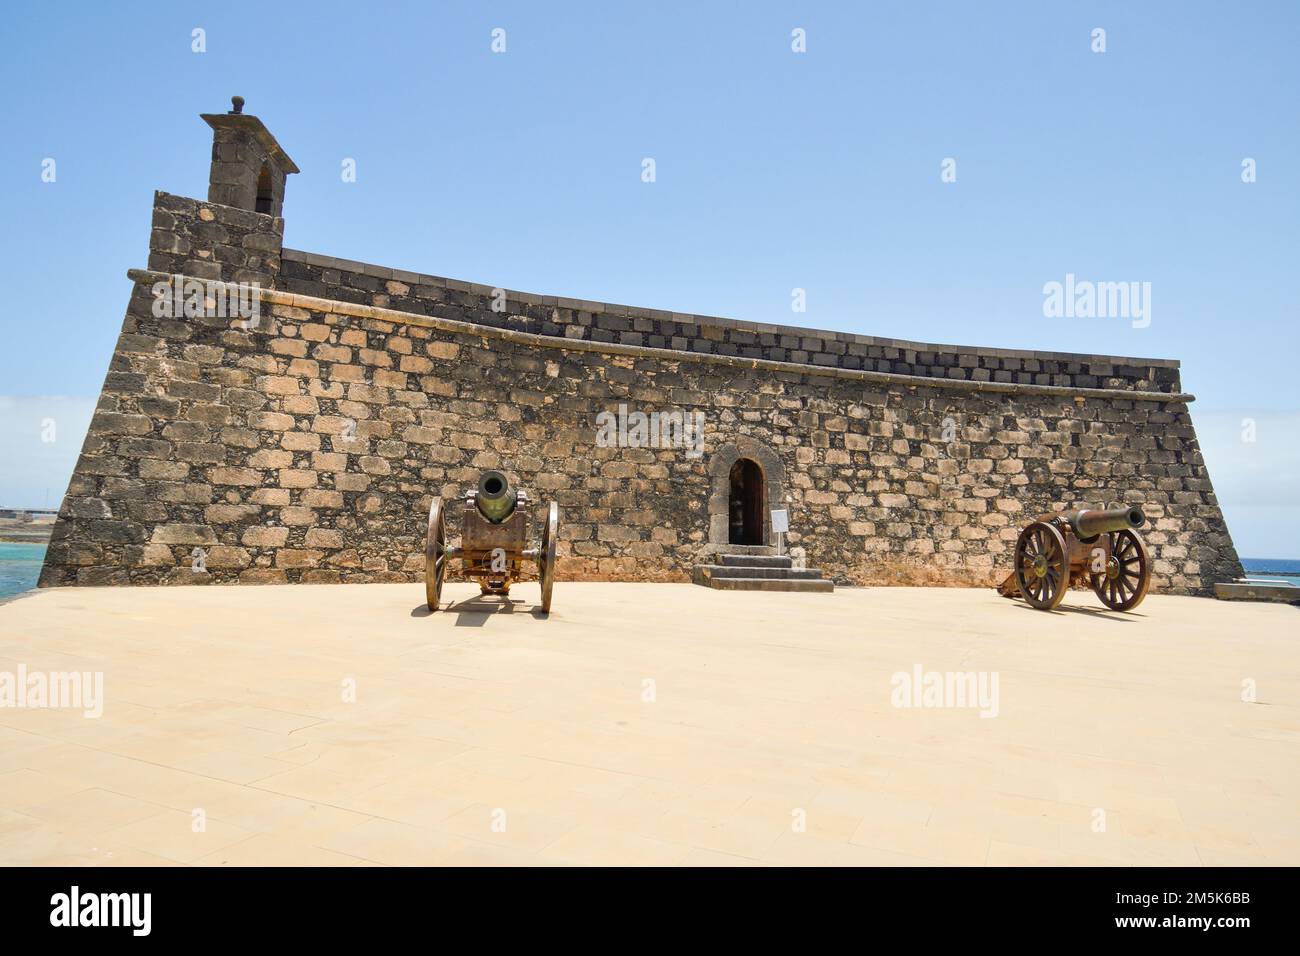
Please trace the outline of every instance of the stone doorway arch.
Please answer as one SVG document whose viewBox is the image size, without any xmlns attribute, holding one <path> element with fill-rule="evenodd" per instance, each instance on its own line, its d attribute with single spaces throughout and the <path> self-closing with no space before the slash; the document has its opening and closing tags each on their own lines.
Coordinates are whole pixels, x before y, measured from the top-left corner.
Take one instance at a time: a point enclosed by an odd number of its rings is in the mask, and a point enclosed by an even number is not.
<svg viewBox="0 0 1300 956">
<path fill-rule="evenodd" d="M 743 495 L 756 494 L 754 499 L 741 498 L 741 508 L 747 500 L 752 510 L 749 520 L 750 538 L 757 538 L 751 543 L 767 545 L 774 544 L 770 528 L 770 511 L 783 507 L 784 489 L 784 471 L 780 458 L 772 448 L 754 439 L 744 437 L 723 445 L 710 457 L 709 468 L 711 488 L 708 506 L 709 524 L 709 545 L 720 550 L 738 542 L 731 541 L 733 522 L 733 472 L 740 463 L 742 471 L 748 471 L 749 487 L 743 490 Z M 759 489 L 754 489 L 756 471 Z M 744 517 L 742 513 L 740 526 L 744 529 Z"/>
<path fill-rule="evenodd" d="M 737 460 L 730 470 L 729 513 L 728 544 L 759 545 L 764 544 L 764 480 L 761 468 L 751 459 L 742 457 Z"/>
</svg>

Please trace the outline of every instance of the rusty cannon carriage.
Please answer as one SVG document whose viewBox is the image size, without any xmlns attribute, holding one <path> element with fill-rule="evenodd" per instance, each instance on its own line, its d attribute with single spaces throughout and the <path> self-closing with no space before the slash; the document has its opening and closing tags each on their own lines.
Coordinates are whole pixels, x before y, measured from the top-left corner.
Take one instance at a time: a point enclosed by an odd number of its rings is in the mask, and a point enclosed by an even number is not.
<svg viewBox="0 0 1300 956">
<path fill-rule="evenodd" d="M 1089 586 L 1106 606 L 1117 611 L 1132 611 L 1145 598 L 1150 584 L 1151 563 L 1147 547 L 1136 531 L 1147 522 L 1141 507 L 1125 506 L 1105 509 L 1084 509 L 1067 513 L 1041 515 L 1021 531 L 1015 547 L 1015 570 L 997 587 L 1000 595 L 1010 598 L 1021 597 L 1034 608 L 1050 610 L 1059 606 L 1068 588 Z"/>
<path fill-rule="evenodd" d="M 437 612 L 449 560 L 462 559 L 464 575 L 478 580 L 482 594 L 508 595 L 511 585 L 519 580 L 524 562 L 536 560 L 541 591 L 541 611 L 550 612 L 555 572 L 559 514 L 557 502 L 550 502 L 541 532 L 540 548 L 527 548 L 528 536 L 527 496 L 523 490 L 512 489 L 505 475 L 498 471 L 486 471 L 480 477 L 477 487 L 466 493 L 461 511 L 461 547 L 453 548 L 447 545 L 447 509 L 441 497 L 433 497 L 428 517 L 426 544 L 426 597 L 429 610 Z"/>
</svg>

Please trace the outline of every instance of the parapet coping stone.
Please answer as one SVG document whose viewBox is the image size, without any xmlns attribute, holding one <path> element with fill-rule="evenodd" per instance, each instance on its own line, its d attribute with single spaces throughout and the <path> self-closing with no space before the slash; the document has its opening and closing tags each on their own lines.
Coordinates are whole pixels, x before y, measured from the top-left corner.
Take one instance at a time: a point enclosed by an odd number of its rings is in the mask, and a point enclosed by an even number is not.
<svg viewBox="0 0 1300 956">
<path fill-rule="evenodd" d="M 1215 582 L 1214 592 L 1216 599 L 1227 600 L 1273 602 L 1300 604 L 1300 588 L 1283 584 L 1267 584 L 1240 581 L 1236 582 Z"/>
<path fill-rule="evenodd" d="M 789 326 L 712 316 L 676 312 L 508 290 L 503 289 L 507 299 L 527 304 L 564 308 L 572 310 L 735 329 L 754 333 L 798 336 L 923 352 L 951 353 L 992 357 L 1169 368 L 1180 368 L 1180 360 L 1077 353 L 1006 349 L 917 342 L 794 326 Z M 409 285 L 424 285 L 491 297 L 498 287 L 379 266 L 362 262 L 284 248 L 281 259 L 313 266 L 366 275 L 375 278 L 400 281 Z"/>
<path fill-rule="evenodd" d="M 962 391 L 1070 397 L 1081 400 L 1090 398 L 1175 404 L 1196 401 L 1193 394 L 954 379 L 825 366 L 580 339 L 570 339 L 276 290 L 258 286 L 253 290 L 261 301 L 326 314 L 347 315 L 397 324 L 431 328 L 484 339 L 494 338 L 535 347 L 563 351 L 580 351 L 648 358 L 663 362 L 716 364 L 748 369 L 758 369 L 789 374 L 839 378 L 918 388 L 936 388 Z M 151 285 L 175 279 L 176 274 L 144 269 L 129 269 L 127 275 L 134 283 Z M 203 282 L 207 287 L 224 286 L 230 295 L 240 294 L 240 283 L 209 280 L 181 274 L 179 279 Z"/>
<path fill-rule="evenodd" d="M 222 128 L 235 129 L 251 133 L 267 153 L 269 157 L 275 161 L 286 174 L 296 174 L 301 171 L 288 155 L 275 137 L 255 115 L 241 113 L 230 112 L 218 114 L 200 114 L 200 118 L 209 124 L 214 130 Z"/>
</svg>

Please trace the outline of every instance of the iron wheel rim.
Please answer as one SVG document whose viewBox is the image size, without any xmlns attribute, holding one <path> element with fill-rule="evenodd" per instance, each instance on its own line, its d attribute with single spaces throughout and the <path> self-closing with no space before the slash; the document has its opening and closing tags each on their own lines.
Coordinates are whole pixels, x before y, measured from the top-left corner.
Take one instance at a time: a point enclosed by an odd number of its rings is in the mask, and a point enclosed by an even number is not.
<svg viewBox="0 0 1300 956">
<path fill-rule="evenodd" d="M 1056 528 L 1046 522 L 1034 521 L 1021 532 L 1015 550 L 1015 566 L 1016 582 L 1025 601 L 1037 609 L 1050 610 L 1059 606 L 1069 585 L 1069 575 L 1064 538 Z"/>
<path fill-rule="evenodd" d="M 539 558 L 539 580 L 541 592 L 541 610 L 545 613 L 549 613 L 551 606 L 555 572 L 558 531 L 558 504 L 552 501 L 549 505 L 546 521 L 543 528 L 542 540 Z"/>
<path fill-rule="evenodd" d="M 447 560 L 445 511 L 441 497 L 435 496 L 431 503 L 428 520 L 425 551 L 426 563 L 425 573 L 426 593 L 426 602 L 431 612 L 439 610 L 441 592 L 445 577 Z"/>
<path fill-rule="evenodd" d="M 1141 537 L 1131 530 L 1108 533 L 1111 557 L 1106 571 L 1090 573 L 1090 584 L 1095 594 L 1108 608 L 1118 611 L 1128 611 L 1138 606 L 1146 596 L 1150 582 L 1150 562 L 1149 553 Z"/>
</svg>

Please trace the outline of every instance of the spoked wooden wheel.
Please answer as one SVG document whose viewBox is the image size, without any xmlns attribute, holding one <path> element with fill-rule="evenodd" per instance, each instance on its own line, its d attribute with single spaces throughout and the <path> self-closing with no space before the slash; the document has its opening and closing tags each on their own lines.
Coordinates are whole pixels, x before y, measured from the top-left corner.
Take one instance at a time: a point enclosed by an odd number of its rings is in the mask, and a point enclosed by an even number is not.
<svg viewBox="0 0 1300 956">
<path fill-rule="evenodd" d="M 541 609 L 545 614 L 550 611 L 555 573 L 558 532 L 558 504 L 552 501 L 549 505 L 546 521 L 543 528 L 541 546 L 538 557 L 539 565 L 539 577 L 541 592 Z"/>
<path fill-rule="evenodd" d="M 1108 534 L 1111 555 L 1103 572 L 1090 573 L 1090 584 L 1100 600 L 1109 608 L 1119 611 L 1128 611 L 1140 604 L 1146 595 L 1150 584 L 1150 557 L 1144 542 L 1135 532 L 1126 529 Z"/>
<path fill-rule="evenodd" d="M 1015 550 L 1016 580 L 1023 598 L 1034 608 L 1049 610 L 1056 608 L 1064 598 L 1069 582 L 1065 543 L 1061 534 L 1053 525 L 1036 520 L 1021 532 Z"/>
<path fill-rule="evenodd" d="M 430 611 L 438 611 L 441 592 L 446 570 L 447 558 L 445 509 L 441 497 L 434 496 L 429 512 L 425 552 L 426 560 L 426 599 Z"/>
</svg>

